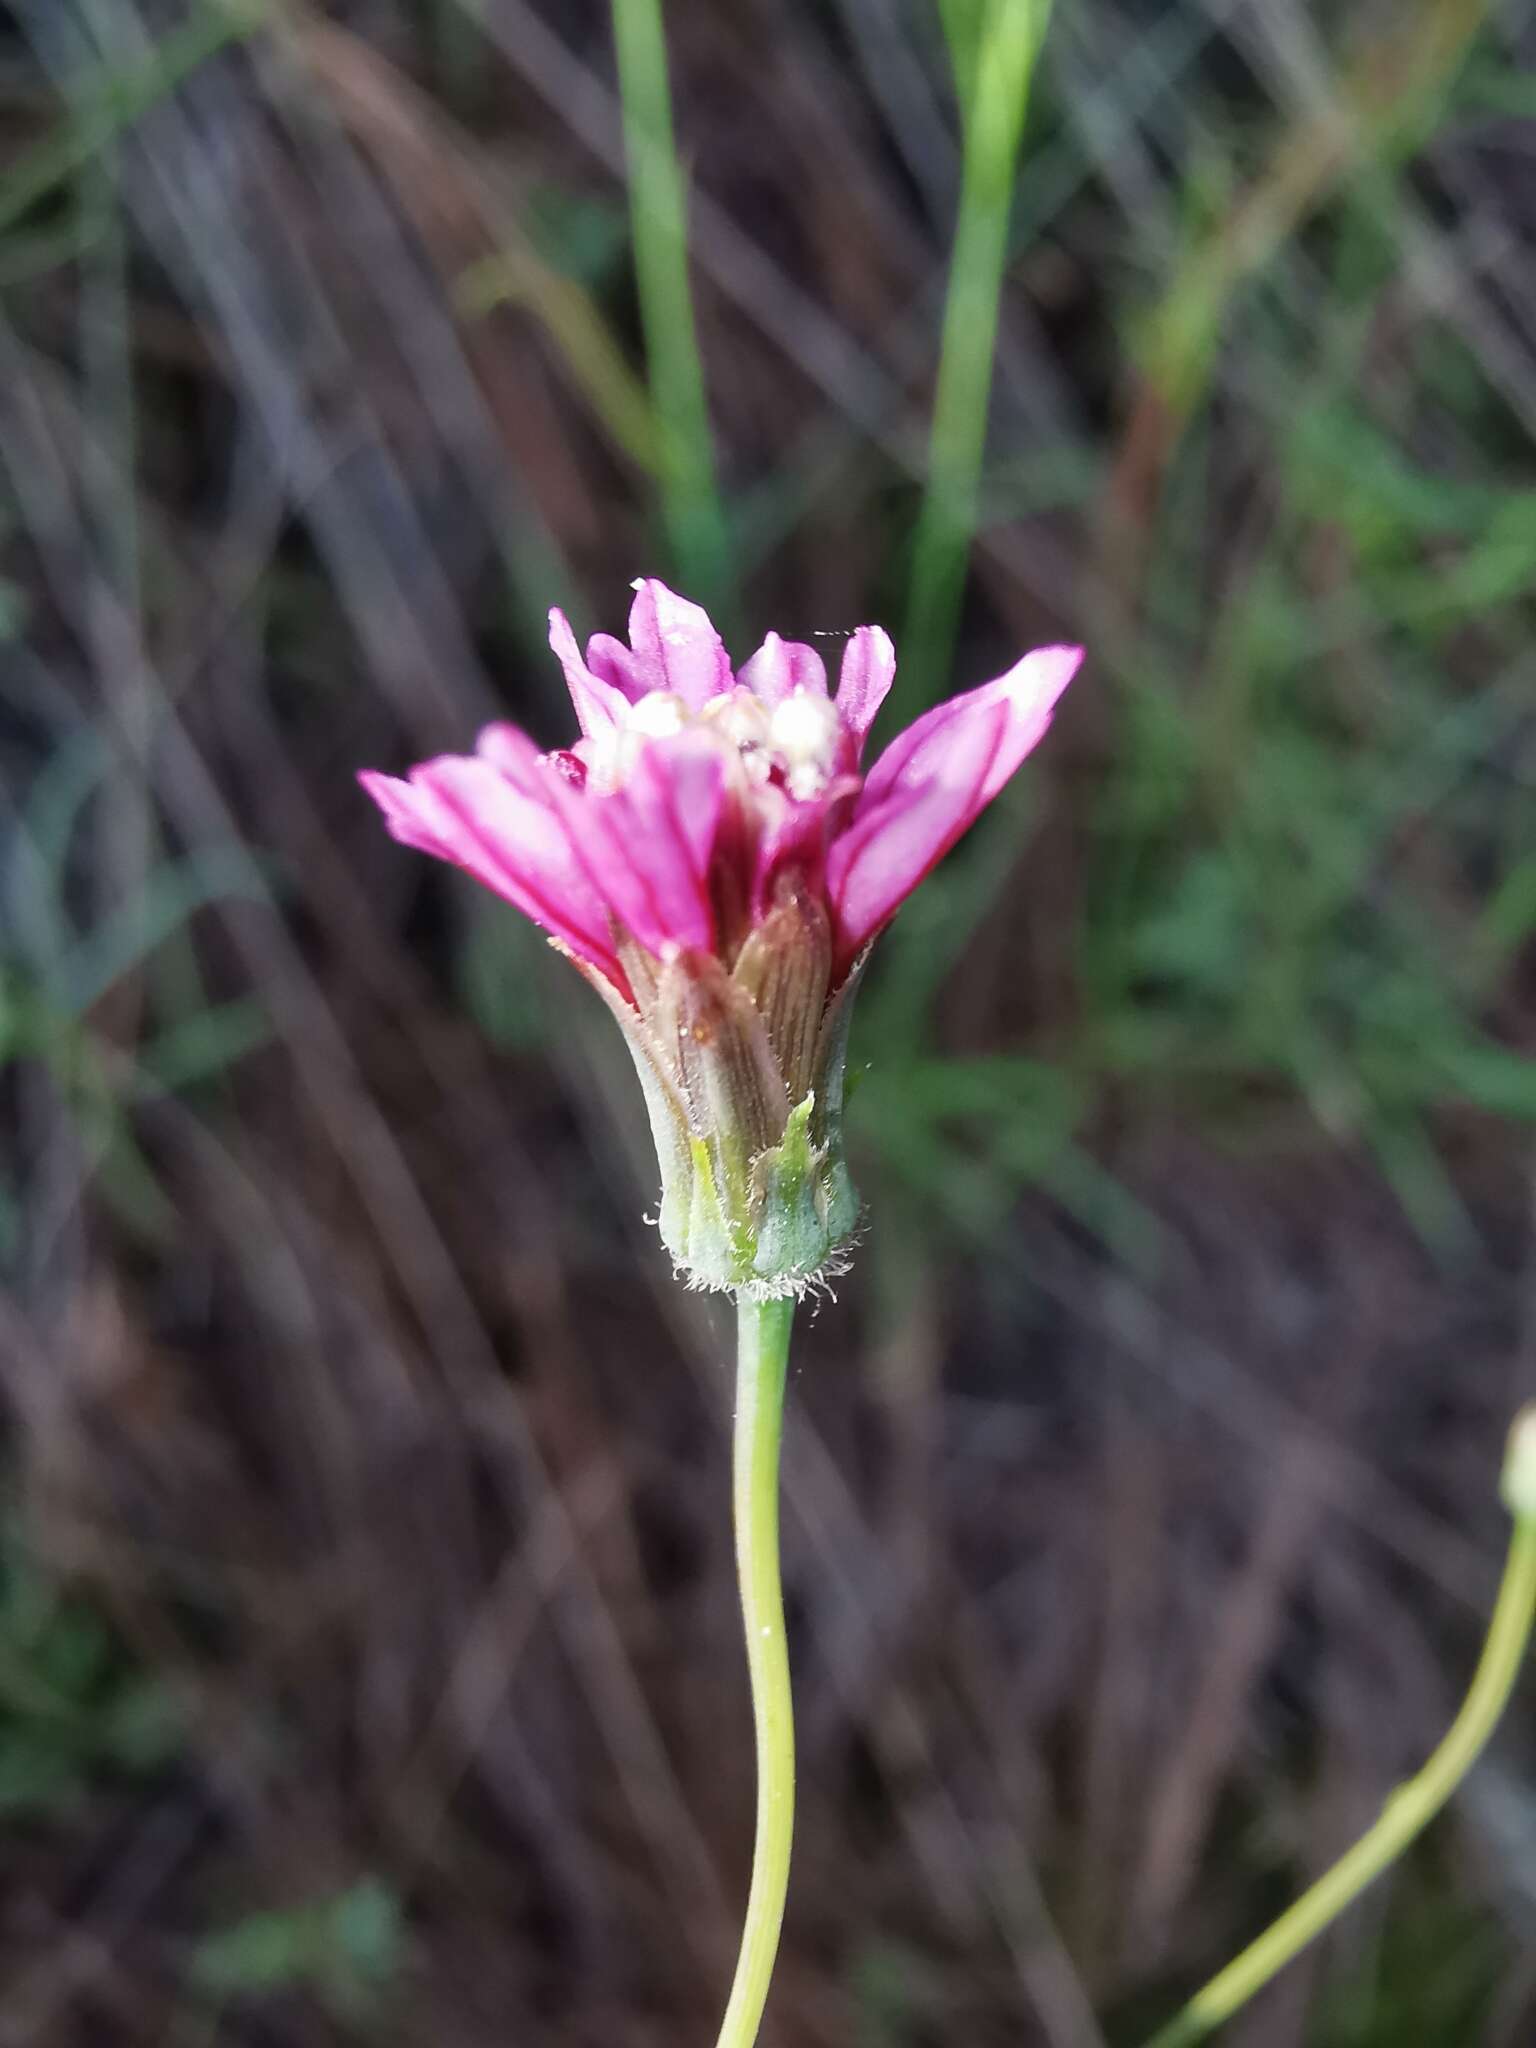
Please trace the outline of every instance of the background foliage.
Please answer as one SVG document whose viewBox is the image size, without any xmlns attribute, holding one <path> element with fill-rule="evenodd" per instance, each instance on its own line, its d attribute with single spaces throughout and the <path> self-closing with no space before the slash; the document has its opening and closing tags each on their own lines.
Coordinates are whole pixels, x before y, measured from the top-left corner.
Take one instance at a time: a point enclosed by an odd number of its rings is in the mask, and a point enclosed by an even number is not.
<svg viewBox="0 0 1536 2048">
<path fill-rule="evenodd" d="M 1129 2044 L 1352 1836 L 1437 1735 L 1469 1669 L 1502 1538 L 1493 1487 L 1504 1420 L 1533 1380 L 1536 380 L 1529 7 L 1061 0 L 1017 131 L 1040 16 L 1028 0 L 668 4 L 674 162 L 650 11 L 622 0 L 632 193 L 609 13 L 530 0 L 276 0 L 235 13 L 181 0 L 19 0 L 0 44 L 0 1311 L 8 1500 L 0 1531 L 0 2043 L 655 2043 L 710 2039 L 728 1971 L 750 1837 L 750 1750 L 730 1573 L 721 1313 L 673 1288 L 649 1231 L 646 1141 L 607 1019 L 516 918 L 386 841 L 351 775 L 455 747 L 498 712 L 555 741 L 567 728 L 544 608 L 615 627 L 633 575 L 658 570 L 713 601 L 739 654 L 762 636 L 905 626 L 896 717 L 1052 638 L 1084 638 L 1090 659 L 1044 751 L 884 942 L 855 1029 L 857 1161 L 872 1220 L 855 1276 L 802 1335 L 788 1456 L 787 1546 L 803 1736 L 803 1824 L 772 2038 L 785 2044 Z M 1446 1826 L 1230 2034 L 1256 2048 L 1522 2043 L 1536 2020 L 1536 1806 L 1518 1717 Z"/>
</svg>

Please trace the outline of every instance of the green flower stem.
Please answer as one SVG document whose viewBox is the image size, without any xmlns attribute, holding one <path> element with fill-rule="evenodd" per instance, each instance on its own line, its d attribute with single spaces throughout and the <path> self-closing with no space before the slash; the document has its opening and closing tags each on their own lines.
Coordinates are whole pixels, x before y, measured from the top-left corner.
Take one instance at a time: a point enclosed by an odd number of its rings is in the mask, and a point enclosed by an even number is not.
<svg viewBox="0 0 1536 2048">
<path fill-rule="evenodd" d="M 688 271 L 685 177 L 676 149 L 661 0 L 613 0 L 612 12 L 625 141 L 636 279 L 659 442 L 659 478 L 663 517 L 677 564 L 693 597 L 717 604 L 726 594 L 729 546 L 726 524 L 716 482 L 708 406 Z"/>
<path fill-rule="evenodd" d="M 792 1704 L 779 1563 L 778 1473 L 793 1300 L 754 1302 L 738 1296 L 738 1368 L 733 1457 L 733 1504 L 738 1574 L 753 1705 L 757 1775 L 756 1832 L 752 1875 L 739 1958 L 716 2048 L 751 2048 L 757 2037 L 779 1941 L 787 1890 L 793 1824 L 794 1752 Z"/>
<path fill-rule="evenodd" d="M 962 124 L 961 186 L 948 283 L 929 447 L 928 478 L 913 545 L 912 572 L 902 649 L 909 670 L 919 667 L 922 697 L 931 701 L 948 666 L 960 610 L 968 549 L 976 518 L 1011 207 L 1031 83 L 1050 15 L 1050 0 L 948 0 L 942 11 L 956 69 Z"/>
<path fill-rule="evenodd" d="M 1517 1511 L 1506 1568 L 1481 1660 L 1460 1714 L 1423 1769 L 1394 1792 L 1374 1826 L 1263 1934 L 1196 1994 L 1176 2017 L 1147 2043 L 1147 2048 L 1191 2048 L 1243 2006 L 1395 1860 L 1449 1799 L 1488 1741 L 1508 1701 L 1529 1642 L 1536 1613 L 1536 1514 Z"/>
</svg>

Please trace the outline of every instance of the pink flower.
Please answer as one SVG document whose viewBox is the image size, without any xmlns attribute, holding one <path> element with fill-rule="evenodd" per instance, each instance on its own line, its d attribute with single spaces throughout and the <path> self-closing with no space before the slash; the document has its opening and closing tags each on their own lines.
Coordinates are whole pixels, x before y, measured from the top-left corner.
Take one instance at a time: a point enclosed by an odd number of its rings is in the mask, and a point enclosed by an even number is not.
<svg viewBox="0 0 1536 2048">
<path fill-rule="evenodd" d="M 399 840 L 461 865 L 628 993 L 615 929 L 621 927 L 657 958 L 679 948 L 713 952 L 729 966 L 785 876 L 825 901 L 834 937 L 834 982 L 999 791 L 1045 732 L 1056 702 L 1081 661 L 1079 648 L 1047 647 L 1027 655 L 1002 677 L 921 716 L 860 775 L 865 736 L 894 678 L 895 650 L 882 628 L 861 626 L 846 644 L 835 698 L 816 649 L 771 635 L 736 674 L 706 614 L 653 579 L 638 584 L 627 647 L 599 634 L 582 657 L 564 614 L 552 611 L 550 641 L 563 666 L 583 735 L 568 749 L 544 755 L 517 728 L 498 724 L 483 731 L 474 757 L 445 756 L 413 768 L 407 781 L 366 770 L 360 777 Z"/>
<path fill-rule="evenodd" d="M 859 627 L 845 647 L 835 698 L 816 649 L 771 635 L 737 673 L 705 612 L 652 579 L 637 583 L 628 646 L 598 634 L 582 655 L 563 613 L 552 611 L 550 641 L 566 675 L 582 737 L 547 755 L 514 726 L 487 727 L 473 756 L 443 756 L 415 767 L 405 781 L 369 771 L 360 775 L 396 839 L 459 865 L 526 913 L 574 958 L 620 1018 L 647 1083 L 686 1138 L 714 1147 L 725 1129 L 743 1158 L 714 1161 L 721 1216 L 732 1245 L 730 1286 L 743 1284 L 741 1265 L 760 1243 L 763 1219 L 751 1183 L 814 1091 L 839 1094 L 847 999 L 868 943 L 1000 790 L 1041 737 L 1082 653 L 1068 646 L 1036 649 L 1002 676 L 921 716 L 862 772 L 864 741 L 895 674 L 894 647 L 880 627 Z M 721 1045 L 729 1076 L 692 1070 L 692 1047 Z M 827 1102 L 801 1135 L 829 1157 L 828 1120 L 837 1114 Z"/>
</svg>

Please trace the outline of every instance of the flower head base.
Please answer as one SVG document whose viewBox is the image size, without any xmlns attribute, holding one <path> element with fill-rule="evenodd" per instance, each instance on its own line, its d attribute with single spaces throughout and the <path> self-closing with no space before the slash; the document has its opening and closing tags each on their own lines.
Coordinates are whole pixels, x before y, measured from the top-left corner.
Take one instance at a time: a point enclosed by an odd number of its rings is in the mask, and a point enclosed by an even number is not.
<svg viewBox="0 0 1536 2048">
<path fill-rule="evenodd" d="M 1077 648 L 1041 648 L 997 680 L 921 716 L 862 773 L 863 742 L 894 677 L 895 652 L 882 629 L 862 626 L 847 641 L 835 699 L 816 650 L 773 636 L 736 672 L 705 612 L 651 579 L 637 584 L 628 646 L 598 634 L 582 655 L 564 615 L 551 612 L 551 644 L 563 667 L 582 733 L 570 748 L 544 755 L 517 727 L 496 724 L 482 732 L 474 757 L 445 756 L 413 768 L 408 780 L 362 774 L 396 839 L 458 864 L 536 921 L 600 993 L 622 1026 L 645 1091 L 663 1177 L 660 1233 L 692 1284 L 770 1297 L 800 1293 L 834 1270 L 859 1214 L 842 1151 L 842 1089 L 851 1001 L 872 939 L 1039 741 L 1082 656 Z"/>
</svg>

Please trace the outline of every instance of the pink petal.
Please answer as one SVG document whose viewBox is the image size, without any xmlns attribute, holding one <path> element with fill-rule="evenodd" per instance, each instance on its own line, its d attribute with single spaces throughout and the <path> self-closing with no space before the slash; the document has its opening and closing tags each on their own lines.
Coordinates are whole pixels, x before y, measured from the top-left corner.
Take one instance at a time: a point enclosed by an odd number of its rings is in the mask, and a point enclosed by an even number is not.
<svg viewBox="0 0 1536 2048">
<path fill-rule="evenodd" d="M 400 843 L 445 859 L 453 858 L 445 850 L 439 834 L 428 820 L 428 807 L 424 805 L 420 794 L 409 782 L 372 770 L 358 771 L 357 780 L 380 808 L 391 836 Z"/>
<path fill-rule="evenodd" d="M 539 766 L 541 751 L 533 740 L 519 728 L 509 723 L 499 722 L 484 727 L 476 739 L 476 754 L 496 767 L 521 793 L 538 801 L 543 801 Z"/>
<path fill-rule="evenodd" d="M 522 795 L 547 808 L 551 802 L 549 779 L 551 772 L 558 772 L 568 781 L 582 786 L 602 752 L 598 743 L 584 736 L 565 748 L 543 751 L 522 729 L 507 723 L 496 723 L 483 728 L 476 741 L 476 755 L 490 762 Z"/>
<path fill-rule="evenodd" d="M 359 779 L 382 810 L 394 838 L 460 866 L 608 976 L 627 997 L 629 986 L 617 960 L 605 907 L 577 861 L 560 820 L 547 805 L 523 793 L 488 758 L 445 756 L 412 768 L 409 782 L 364 770 Z"/>
<path fill-rule="evenodd" d="M 699 711 L 709 699 L 733 687 L 732 668 L 718 634 L 703 609 L 676 595 L 656 579 L 638 580 L 629 621 L 630 640 L 637 670 L 647 689 L 672 691 L 692 710 Z"/>
<path fill-rule="evenodd" d="M 648 743 L 639 751 L 621 786 L 610 791 L 582 790 L 553 781 L 553 796 L 589 880 L 615 915 L 649 951 L 661 955 L 676 947 L 709 950 L 715 941 L 709 870 L 724 797 L 724 763 L 710 736 L 687 732 Z"/>
<path fill-rule="evenodd" d="M 861 786 L 856 774 L 835 775 L 826 788 L 811 798 L 795 799 L 786 790 L 770 784 L 755 792 L 754 803 L 758 824 L 758 838 L 754 856 L 752 905 L 754 917 L 762 917 L 772 901 L 775 878 L 781 869 L 793 865 L 806 885 L 819 891 L 824 868 L 828 833 Z"/>
<path fill-rule="evenodd" d="M 896 664 L 895 649 L 888 634 L 880 627 L 865 626 L 856 629 L 845 648 L 835 701 L 845 727 L 853 733 L 860 747 L 892 683 Z"/>
<path fill-rule="evenodd" d="M 826 696 L 826 677 L 824 665 L 817 651 L 804 643 L 783 641 L 777 633 L 769 632 L 761 648 L 738 670 L 738 681 L 750 689 L 765 705 L 772 707 L 797 690 L 810 690 L 821 696 Z"/>
<path fill-rule="evenodd" d="M 968 724 L 995 706 L 1003 707 L 1006 729 L 985 783 L 961 831 L 1000 790 L 1047 730 L 1055 704 L 1082 662 L 1082 648 L 1053 646 L 1032 651 L 999 679 L 933 708 L 896 737 L 869 770 L 859 808 L 860 814 L 900 787 L 947 777 L 947 757 Z"/>
<path fill-rule="evenodd" d="M 1005 784 L 1048 727 L 1055 703 L 1082 661 L 1080 648 L 1052 647 L 1033 651 L 1002 677 L 930 711 L 894 740 L 870 770 L 847 831 L 835 841 L 828 856 L 828 890 L 836 912 L 844 964 L 874 934 Z"/>
<path fill-rule="evenodd" d="M 631 649 L 609 634 L 597 633 L 588 640 L 585 663 L 593 675 L 619 690 L 628 701 L 633 702 L 646 692 L 648 686 L 642 677 Z"/>
<path fill-rule="evenodd" d="M 930 761 L 931 774 L 894 778 L 872 802 L 867 783 L 847 830 L 834 840 L 827 857 L 827 889 L 838 932 L 839 966 L 844 968 L 957 840 L 980 811 L 1008 730 L 1007 705 L 994 700 L 980 705 L 969 716 L 954 722 L 941 763 Z"/>
<path fill-rule="evenodd" d="M 623 691 L 607 680 L 593 673 L 581 656 L 571 627 L 563 612 L 554 607 L 549 614 L 549 643 L 560 661 L 583 734 L 591 739 L 622 726 L 630 701 Z"/>
</svg>

